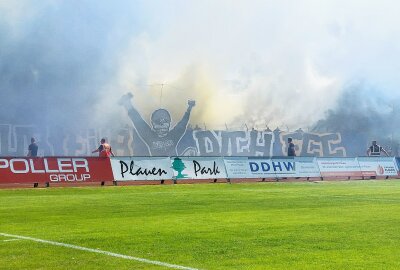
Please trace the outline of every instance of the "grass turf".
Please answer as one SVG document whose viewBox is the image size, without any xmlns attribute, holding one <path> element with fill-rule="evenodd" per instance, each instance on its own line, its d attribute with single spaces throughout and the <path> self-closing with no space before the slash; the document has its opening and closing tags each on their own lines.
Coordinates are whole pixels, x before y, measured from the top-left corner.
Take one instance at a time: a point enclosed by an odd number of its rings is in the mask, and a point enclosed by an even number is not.
<svg viewBox="0 0 400 270">
<path fill-rule="evenodd" d="M 70 244 L 201 269 L 400 269 L 400 180 L 381 180 L 377 181 L 310 182 L 282 183 L 212 184 L 107 187 L 28 189 L 16 189 L 0 190 L 0 233 L 6 233 L 27 236 Z M 164 267 L 116 258 L 98 254 L 24 240 L 12 241 L 0 235 L 0 269 L 168 269 Z"/>
</svg>

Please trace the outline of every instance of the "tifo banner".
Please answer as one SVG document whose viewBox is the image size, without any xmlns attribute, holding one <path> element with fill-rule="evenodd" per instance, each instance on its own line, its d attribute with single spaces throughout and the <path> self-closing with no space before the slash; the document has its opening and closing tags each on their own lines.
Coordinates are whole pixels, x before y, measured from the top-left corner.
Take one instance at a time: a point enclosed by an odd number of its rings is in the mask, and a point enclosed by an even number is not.
<svg viewBox="0 0 400 270">
<path fill-rule="evenodd" d="M 317 160 L 320 172 L 322 177 L 362 177 L 362 175 L 359 164 L 356 158 L 318 158 Z"/>
<path fill-rule="evenodd" d="M 111 163 L 114 179 L 118 181 L 137 180 L 156 180 L 173 179 L 173 174 L 169 157 L 111 157 Z"/>
<path fill-rule="evenodd" d="M 113 178 L 109 158 L 79 157 L 46 157 L 42 158 L 12 157 L 2 157 L 0 160 L 0 183 L 27 183 L 64 182 L 90 182 L 111 181 Z"/>
<path fill-rule="evenodd" d="M 150 115 L 140 117 L 140 112 L 136 111 L 136 117 L 130 121 L 120 122 L 121 126 L 111 129 L 107 127 L 83 127 L 72 130 L 58 126 L 44 126 L 23 125 L 8 123 L 0 123 L 0 156 L 26 156 L 31 136 L 35 137 L 39 147 L 38 156 L 92 156 L 92 150 L 98 148 L 100 139 L 106 137 L 114 152 L 118 156 L 210 156 L 240 156 L 244 157 L 253 156 L 263 156 L 267 158 L 287 155 L 287 138 L 292 137 L 295 146 L 297 156 L 308 156 L 331 157 L 353 156 L 365 154 L 365 141 L 348 139 L 342 138 L 341 133 L 320 133 L 306 132 L 300 129 L 292 132 L 288 132 L 277 129 L 272 131 L 268 128 L 264 129 L 238 130 L 210 130 L 205 127 L 192 126 L 187 122 L 189 115 L 182 116 L 180 124 L 174 127 L 170 122 L 170 130 L 165 130 L 164 137 L 159 137 L 155 132 L 159 125 L 153 126 L 154 122 L 150 120 Z M 389 149 L 388 145 L 380 142 L 385 149 Z"/>
<path fill-rule="evenodd" d="M 295 160 L 296 170 L 296 176 L 299 177 L 321 177 L 321 173 L 320 173 L 317 161 L 318 160 L 314 157 L 295 157 L 294 160 Z"/>
<path fill-rule="evenodd" d="M 174 179 L 210 179 L 227 178 L 224 163 L 222 158 L 218 157 L 171 157 L 171 166 L 173 170 L 174 174 Z"/>
<path fill-rule="evenodd" d="M 395 160 L 395 158 L 391 157 L 358 157 L 357 159 L 359 163 L 362 175 L 365 176 L 396 176 L 398 175 L 398 171 L 396 167 Z"/>
</svg>

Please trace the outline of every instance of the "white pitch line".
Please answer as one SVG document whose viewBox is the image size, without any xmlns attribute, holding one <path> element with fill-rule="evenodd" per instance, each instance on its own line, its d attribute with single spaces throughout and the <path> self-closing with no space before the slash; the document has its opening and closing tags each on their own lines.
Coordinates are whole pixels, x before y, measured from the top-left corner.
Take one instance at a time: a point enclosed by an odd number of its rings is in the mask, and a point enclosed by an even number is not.
<svg viewBox="0 0 400 270">
<path fill-rule="evenodd" d="M 6 239 L 8 240 L 3 240 L 3 242 L 17 241 L 22 240 L 20 239 Z"/>
<path fill-rule="evenodd" d="M 163 262 L 136 257 L 120 254 L 101 250 L 97 249 L 88 248 L 74 245 L 58 242 L 46 240 L 30 237 L 10 234 L 4 233 L 0 233 L 0 235 L 8 237 L 33 241 L 41 243 L 44 243 L 52 245 L 65 247 L 79 250 L 102 254 L 114 257 L 137 261 L 150 264 L 162 266 L 175 269 L 193 270 L 197 270 L 199 269 L 176 265 Z"/>
</svg>

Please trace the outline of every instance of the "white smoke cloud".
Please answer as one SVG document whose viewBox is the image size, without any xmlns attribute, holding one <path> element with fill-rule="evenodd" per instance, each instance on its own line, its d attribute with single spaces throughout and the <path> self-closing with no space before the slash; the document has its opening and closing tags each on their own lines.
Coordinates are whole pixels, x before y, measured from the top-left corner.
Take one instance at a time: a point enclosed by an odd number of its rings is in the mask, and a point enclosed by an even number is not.
<svg viewBox="0 0 400 270">
<path fill-rule="evenodd" d="M 220 127 L 224 123 L 236 126 L 246 123 L 250 125 L 263 126 L 267 123 L 271 126 L 287 126 L 291 128 L 308 126 L 324 116 L 324 112 L 334 106 L 346 82 L 355 78 L 365 79 L 376 85 L 390 97 L 398 95 L 396 89 L 400 82 L 396 75 L 399 39 L 398 18 L 394 7 L 400 5 L 394 1 L 345 1 L 222 1 L 167 1 L 147 4 L 147 10 L 152 31 L 133 38 L 132 46 L 127 49 L 125 58 L 130 64 L 121 69 L 121 74 L 127 69 L 138 74 L 143 73 L 146 82 L 164 82 L 183 89 L 198 100 L 198 105 L 206 108 L 200 113 L 195 113 L 193 121 L 204 122 Z M 181 92 L 170 89 L 171 94 L 183 97 Z M 121 76 L 128 82 L 130 77 Z M 176 107 L 170 104 L 169 108 Z"/>
<path fill-rule="evenodd" d="M 125 111 L 116 104 L 120 96 L 129 90 L 134 93 L 134 103 L 147 119 L 152 110 L 161 106 L 170 110 L 175 120 L 179 119 L 186 107 L 186 100 L 192 98 L 197 100 L 191 123 L 206 124 L 208 128 L 243 127 L 243 123 L 261 128 L 268 124 L 272 129 L 276 126 L 293 128 L 309 126 L 324 116 L 325 111 L 334 107 L 347 82 L 356 79 L 364 79 L 380 89 L 380 93 L 389 99 L 399 97 L 397 88 L 400 84 L 397 74 L 400 52 L 399 17 L 396 12 L 400 5 L 397 1 L 263 1 L 194 0 L 140 1 L 44 1 L 22 0 L 18 1 L 0 1 L 0 13 L 5 15 L 0 18 L 0 46 L 8 45 L 0 52 L 1 68 L 6 71 L 0 81 L 1 97 L 8 96 L 8 110 L 16 108 L 13 113 L 18 120 L 33 110 L 37 122 L 46 113 L 46 124 L 59 122 L 83 125 L 100 124 L 116 120 L 130 124 Z M 48 108 L 37 111 L 26 103 L 27 98 Z M 17 115 L 21 107 L 25 108 L 24 115 Z M 2 121 L 8 120 L 3 114 Z"/>
</svg>

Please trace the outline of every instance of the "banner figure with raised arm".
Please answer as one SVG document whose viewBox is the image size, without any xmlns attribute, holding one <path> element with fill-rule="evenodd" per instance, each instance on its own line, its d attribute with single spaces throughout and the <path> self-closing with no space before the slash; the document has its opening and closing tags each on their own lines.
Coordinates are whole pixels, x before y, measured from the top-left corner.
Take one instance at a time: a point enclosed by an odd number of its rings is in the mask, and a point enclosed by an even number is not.
<svg viewBox="0 0 400 270">
<path fill-rule="evenodd" d="M 195 100 L 188 100 L 188 107 L 181 120 L 171 129 L 171 117 L 168 111 L 164 109 L 158 109 L 153 112 L 151 116 L 151 126 L 145 121 L 134 106 L 133 106 L 131 101 L 134 96 L 130 93 L 121 96 L 119 104 L 125 107 L 132 122 L 138 134 L 148 148 L 149 152 L 151 156 L 173 156 L 178 155 L 177 148 L 178 143 L 185 133 L 189 120 L 191 111 L 195 104 Z"/>
</svg>

